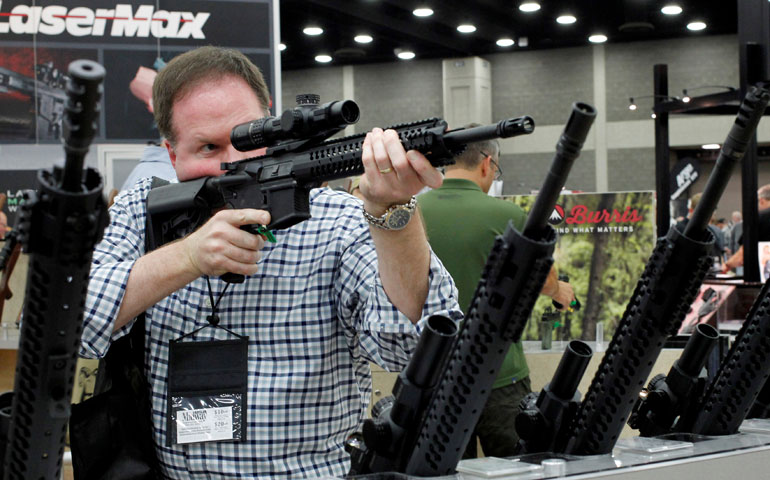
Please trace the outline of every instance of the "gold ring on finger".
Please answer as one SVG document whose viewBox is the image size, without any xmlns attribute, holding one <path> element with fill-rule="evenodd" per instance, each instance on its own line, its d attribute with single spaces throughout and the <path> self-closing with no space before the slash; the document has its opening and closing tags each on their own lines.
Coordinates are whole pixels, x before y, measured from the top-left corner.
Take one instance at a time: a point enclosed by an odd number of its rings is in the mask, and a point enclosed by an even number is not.
<svg viewBox="0 0 770 480">
<path fill-rule="evenodd" d="M 392 167 L 390 167 L 383 169 L 379 169 L 379 171 L 381 174 L 385 174 L 390 173 L 393 171 Z"/>
</svg>

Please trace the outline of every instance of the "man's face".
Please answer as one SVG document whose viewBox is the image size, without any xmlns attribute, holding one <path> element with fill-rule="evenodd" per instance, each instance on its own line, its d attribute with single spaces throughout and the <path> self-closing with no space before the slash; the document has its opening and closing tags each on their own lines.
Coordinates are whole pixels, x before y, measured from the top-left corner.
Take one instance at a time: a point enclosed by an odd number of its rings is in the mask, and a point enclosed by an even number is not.
<svg viewBox="0 0 770 480">
<path fill-rule="evenodd" d="M 263 117 L 264 113 L 255 93 L 242 78 L 231 76 L 227 76 L 222 78 L 206 81 L 196 86 L 183 97 L 174 101 L 172 123 L 176 138 L 175 145 L 166 144 L 173 165 L 180 181 L 190 180 L 206 176 L 216 176 L 221 174 L 220 164 L 252 157 L 261 153 L 260 151 L 240 152 L 234 149 L 230 142 L 230 131 L 236 125 Z"/>
<path fill-rule="evenodd" d="M 758 210 L 762 210 L 766 209 L 770 207 L 770 201 L 767 200 L 761 197 L 758 197 Z"/>
</svg>

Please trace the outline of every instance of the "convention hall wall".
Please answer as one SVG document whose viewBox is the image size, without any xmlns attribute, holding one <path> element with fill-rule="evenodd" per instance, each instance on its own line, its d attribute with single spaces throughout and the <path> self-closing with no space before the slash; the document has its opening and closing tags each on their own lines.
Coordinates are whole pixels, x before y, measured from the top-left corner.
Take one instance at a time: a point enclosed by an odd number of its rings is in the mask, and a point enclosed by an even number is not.
<svg viewBox="0 0 770 480">
<path fill-rule="evenodd" d="M 601 191 L 654 190 L 654 131 L 651 117 L 652 98 L 640 98 L 653 92 L 653 65 L 668 64 L 669 95 L 681 96 L 684 89 L 707 85 L 738 86 L 738 40 L 734 34 L 653 41 L 586 46 L 576 48 L 511 52 L 485 56 L 491 67 L 493 119 L 524 115 L 531 115 L 537 123 L 535 134 L 502 142 L 502 167 L 506 175 L 504 194 L 526 193 L 540 185 L 550 162 L 555 142 L 574 101 L 586 101 L 598 107 L 599 115 L 591 136 L 571 173 L 567 187 L 574 190 Z M 346 67 L 332 66 L 282 72 L 282 100 L 284 108 L 293 105 L 295 94 L 311 91 L 321 94 L 323 102 L 343 98 L 354 98 L 361 108 L 361 119 L 353 131 L 362 132 L 374 127 L 442 115 L 442 59 L 419 60 Z M 734 118 L 727 116 L 680 116 L 671 117 L 671 147 L 698 147 L 706 143 L 722 143 Z M 740 210 L 739 175 L 734 175 L 716 214 L 727 216 L 733 210 Z M 762 161 L 759 166 L 759 184 L 770 183 L 770 164 Z M 760 123 L 759 141 L 770 141 L 770 121 Z M 707 178 L 714 161 L 703 160 L 701 179 Z M 637 97 L 638 111 L 629 111 L 629 97 Z M 702 180 L 691 189 L 693 194 L 703 188 Z M 702 89 L 692 95 L 718 92 Z"/>
<path fill-rule="evenodd" d="M 492 119 L 530 114 L 538 124 L 534 135 L 502 141 L 502 166 L 506 174 L 504 194 L 526 193 L 539 185 L 549 164 L 555 142 L 567 116 L 572 102 L 579 100 L 594 104 L 600 112 L 589 139 L 568 181 L 567 188 L 585 191 L 649 190 L 654 188 L 654 145 L 653 122 L 650 118 L 651 98 L 639 98 L 652 93 L 653 64 L 668 64 L 670 95 L 681 95 L 682 89 L 705 85 L 738 85 L 738 43 L 735 34 L 654 41 L 585 46 L 577 48 L 511 52 L 485 56 L 491 69 Z M 293 106 L 296 93 L 316 92 L 326 101 L 347 98 L 356 100 L 361 108 L 361 121 L 347 132 L 362 132 L 374 127 L 442 115 L 442 59 L 418 60 L 342 67 L 329 66 L 282 72 L 282 107 Z M 671 119 L 671 147 L 698 147 L 703 143 L 722 143 L 734 118 L 726 116 L 676 116 Z M 50 167 L 52 161 L 63 156 L 58 145 L 2 144 L 0 148 L 0 169 L 30 169 Z M 717 213 L 723 215 L 740 208 L 739 177 L 734 175 Z M 759 162 L 759 184 L 770 183 L 770 164 Z M 759 142 L 770 142 L 770 122 L 763 121 L 759 129 Z M 639 109 L 634 112 L 627 109 L 631 95 L 638 98 Z M 706 177 L 712 163 L 704 160 L 702 178 Z M 95 148 L 87 160 L 96 167 Z M 703 187 L 696 183 L 693 192 Z"/>
</svg>

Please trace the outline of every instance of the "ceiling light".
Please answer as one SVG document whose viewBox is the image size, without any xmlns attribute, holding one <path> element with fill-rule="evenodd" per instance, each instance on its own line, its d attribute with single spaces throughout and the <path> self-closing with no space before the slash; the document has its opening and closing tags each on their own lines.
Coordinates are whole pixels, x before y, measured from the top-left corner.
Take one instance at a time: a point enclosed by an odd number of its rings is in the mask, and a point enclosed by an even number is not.
<svg viewBox="0 0 770 480">
<path fill-rule="evenodd" d="M 332 61 L 332 57 L 328 55 L 325 54 L 315 55 L 315 61 L 321 63 L 328 63 Z"/>
<path fill-rule="evenodd" d="M 413 11 L 413 15 L 417 16 L 418 17 L 427 17 L 433 15 L 434 11 L 432 9 L 425 7 L 420 7 L 422 8 L 417 8 Z"/>
<path fill-rule="evenodd" d="M 373 38 L 369 35 L 361 34 L 363 35 L 358 35 L 353 38 L 355 42 L 364 44 L 369 43 L 373 41 Z"/>
<path fill-rule="evenodd" d="M 714 150 L 719 149 L 722 147 L 718 144 L 705 144 L 700 148 L 708 150 Z"/>
<path fill-rule="evenodd" d="M 280 43 L 279 48 L 280 51 L 282 51 L 286 50 L 287 47 L 286 44 L 282 43 Z"/>
<path fill-rule="evenodd" d="M 474 25 L 470 24 L 462 24 L 457 27 L 457 30 L 462 33 L 472 33 L 476 31 L 476 27 Z"/>
<path fill-rule="evenodd" d="M 520 11 L 528 13 L 534 12 L 540 10 L 540 4 L 536 2 L 525 2 L 521 4 L 520 3 L 519 9 Z"/>
<path fill-rule="evenodd" d="M 528 45 L 528 37 L 519 37 L 518 41 L 518 45 L 521 47 L 527 47 Z"/>
<path fill-rule="evenodd" d="M 681 14 L 683 10 L 682 9 L 679 5 L 667 5 L 661 8 L 661 13 L 665 14 L 666 15 L 676 15 Z"/>
<path fill-rule="evenodd" d="M 572 15 L 566 14 L 568 15 L 562 15 L 558 17 L 557 16 L 556 22 L 563 25 L 567 25 L 572 24 L 576 22 L 576 18 Z"/>
<path fill-rule="evenodd" d="M 411 51 L 407 50 L 396 49 L 395 53 L 399 59 L 406 60 L 410 60 L 414 58 L 415 58 L 415 53 Z"/>
<path fill-rule="evenodd" d="M 630 99 L 629 97 L 629 107 L 628 105 L 629 110 L 634 111 L 637 109 L 637 105 L 635 104 L 634 99 L 632 96 Z"/>
<path fill-rule="evenodd" d="M 508 47 L 512 46 L 516 43 L 513 39 L 509 38 L 501 38 L 496 41 L 497 45 L 501 47 Z"/>
<path fill-rule="evenodd" d="M 693 31 L 700 31 L 705 29 L 707 25 L 703 22 L 699 21 L 694 21 L 696 22 L 692 22 L 687 25 L 687 29 Z"/>
<path fill-rule="evenodd" d="M 652 112 L 650 116 L 652 119 L 656 119 L 657 117 L 656 113 L 654 112 L 653 113 Z"/>
<path fill-rule="evenodd" d="M 600 34 L 594 34 L 590 36 L 589 36 L 588 40 L 592 43 L 603 43 L 607 41 L 608 39 L 606 35 Z"/>
<path fill-rule="evenodd" d="M 320 35 L 323 33 L 323 29 L 321 27 L 313 26 L 308 26 L 303 29 L 303 33 L 310 36 L 315 36 Z"/>
</svg>

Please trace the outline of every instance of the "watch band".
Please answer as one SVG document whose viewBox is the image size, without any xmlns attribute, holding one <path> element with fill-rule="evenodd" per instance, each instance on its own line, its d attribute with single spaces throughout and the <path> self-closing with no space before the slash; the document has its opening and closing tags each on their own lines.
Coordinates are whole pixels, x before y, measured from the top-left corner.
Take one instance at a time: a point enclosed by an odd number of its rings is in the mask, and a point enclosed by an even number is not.
<svg viewBox="0 0 770 480">
<path fill-rule="evenodd" d="M 410 201 L 404 204 L 393 205 L 387 209 L 383 215 L 379 217 L 375 217 L 363 209 L 363 215 L 369 224 L 384 230 L 400 230 L 406 227 L 414 213 L 416 209 L 417 203 L 416 196 L 413 196 Z"/>
</svg>

